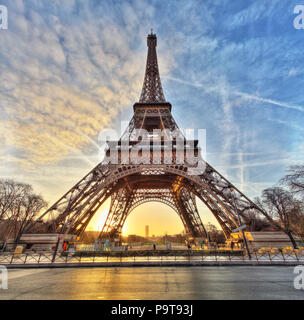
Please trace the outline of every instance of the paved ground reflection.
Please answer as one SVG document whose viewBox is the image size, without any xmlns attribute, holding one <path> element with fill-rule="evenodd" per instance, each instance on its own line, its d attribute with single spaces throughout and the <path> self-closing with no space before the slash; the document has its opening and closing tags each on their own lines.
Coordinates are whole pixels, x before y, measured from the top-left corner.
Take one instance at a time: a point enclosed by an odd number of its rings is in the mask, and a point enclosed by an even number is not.
<svg viewBox="0 0 304 320">
<path fill-rule="evenodd" d="M 111 299 L 115 300 L 122 299 L 150 299 L 154 300 L 163 299 L 284 299 L 304 299 L 304 292 L 293 289 L 293 267 L 255 267 L 236 266 L 232 267 L 135 267 L 113 268 L 66 268 L 44 269 L 15 269 L 9 270 L 9 290 L 0 290 L 0 299 Z"/>
</svg>

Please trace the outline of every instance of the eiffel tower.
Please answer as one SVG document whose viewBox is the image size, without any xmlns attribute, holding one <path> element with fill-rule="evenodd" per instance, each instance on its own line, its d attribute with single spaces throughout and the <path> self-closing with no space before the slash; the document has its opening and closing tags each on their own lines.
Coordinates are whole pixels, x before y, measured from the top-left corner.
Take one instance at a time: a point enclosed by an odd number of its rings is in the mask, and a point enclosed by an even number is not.
<svg viewBox="0 0 304 320">
<path fill-rule="evenodd" d="M 152 31 L 147 37 L 148 49 L 146 67 L 142 90 L 139 101 L 133 105 L 134 114 L 126 130 L 119 140 L 108 141 L 104 160 L 100 163 L 66 193 L 29 227 L 27 232 L 34 232 L 36 223 L 48 217 L 47 232 L 72 234 L 81 236 L 87 227 L 92 218 L 105 201 L 110 198 L 110 208 L 99 238 L 117 239 L 120 235 L 125 221 L 134 208 L 146 202 L 155 201 L 163 203 L 169 206 L 179 215 L 189 239 L 206 239 L 208 235 L 200 217 L 195 200 L 200 199 L 211 211 L 228 239 L 232 231 L 244 223 L 248 223 L 255 212 L 260 210 L 254 203 L 201 157 L 197 139 L 186 140 L 179 129 L 171 113 L 171 104 L 165 100 L 160 78 L 156 51 L 157 41 L 156 35 Z"/>
</svg>

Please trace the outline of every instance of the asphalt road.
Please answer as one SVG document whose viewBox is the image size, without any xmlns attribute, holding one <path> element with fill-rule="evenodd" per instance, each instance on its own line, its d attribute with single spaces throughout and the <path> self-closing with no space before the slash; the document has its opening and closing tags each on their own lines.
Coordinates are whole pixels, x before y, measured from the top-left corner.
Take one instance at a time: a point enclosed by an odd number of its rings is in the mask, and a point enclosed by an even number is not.
<svg viewBox="0 0 304 320">
<path fill-rule="evenodd" d="M 269 267 L 250 267 L 244 266 L 222 267 L 135 267 L 113 268 L 64 268 L 42 269 L 8 269 L 8 290 L 0 289 L 0 299 L 90 299 L 103 300 L 134 299 L 141 300 L 150 299 L 154 300 L 163 299 L 233 299 L 304 299 L 304 291 L 294 289 L 293 284 L 294 276 L 292 267 L 273 266 Z"/>
</svg>

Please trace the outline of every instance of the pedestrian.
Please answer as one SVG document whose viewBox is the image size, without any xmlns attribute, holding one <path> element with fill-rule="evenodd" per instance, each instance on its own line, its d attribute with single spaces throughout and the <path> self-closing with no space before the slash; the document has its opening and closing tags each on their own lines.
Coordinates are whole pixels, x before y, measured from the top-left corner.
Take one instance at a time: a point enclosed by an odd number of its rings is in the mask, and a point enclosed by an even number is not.
<svg viewBox="0 0 304 320">
<path fill-rule="evenodd" d="M 235 242 L 231 242 L 231 249 L 233 252 L 234 243 Z"/>
<path fill-rule="evenodd" d="M 153 243 L 153 250 L 156 250 L 156 245 L 157 244 Z"/>
<path fill-rule="evenodd" d="M 98 240 L 96 239 L 94 243 L 94 251 L 97 251 L 98 247 Z"/>
</svg>

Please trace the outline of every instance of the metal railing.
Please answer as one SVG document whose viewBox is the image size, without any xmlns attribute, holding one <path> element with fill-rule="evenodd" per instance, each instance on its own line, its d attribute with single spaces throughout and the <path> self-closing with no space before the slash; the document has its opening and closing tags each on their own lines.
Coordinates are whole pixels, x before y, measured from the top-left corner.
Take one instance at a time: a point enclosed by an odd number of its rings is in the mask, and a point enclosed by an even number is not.
<svg viewBox="0 0 304 320">
<path fill-rule="evenodd" d="M 148 251 L 140 252 L 136 251 L 122 252 L 74 252 L 76 253 L 66 252 L 57 254 L 54 261 L 52 263 L 53 252 L 27 252 L 20 254 L 15 254 L 8 252 L 0 253 L 0 265 L 46 265 L 50 264 L 54 265 L 86 264 L 96 264 L 100 265 L 119 264 L 159 264 L 187 264 L 191 265 L 206 262 L 247 262 L 251 261 L 260 263 L 284 263 L 297 262 L 304 263 L 304 250 L 277 250 L 272 249 L 268 250 L 255 250 L 251 251 L 251 260 L 248 257 L 244 251 L 226 251 L 226 252 L 214 250 L 210 251 L 197 250 L 179 251 Z"/>
</svg>

